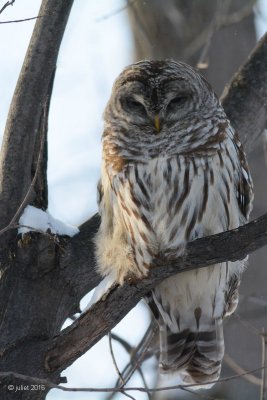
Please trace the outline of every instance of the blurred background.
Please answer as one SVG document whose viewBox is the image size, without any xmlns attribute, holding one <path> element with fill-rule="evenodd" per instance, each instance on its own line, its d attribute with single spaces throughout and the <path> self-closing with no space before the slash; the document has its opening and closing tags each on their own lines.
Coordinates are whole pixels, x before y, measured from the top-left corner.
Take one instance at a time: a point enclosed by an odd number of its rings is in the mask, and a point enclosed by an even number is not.
<svg viewBox="0 0 267 400">
<path fill-rule="evenodd" d="M 266 0 L 116 0 L 75 0 L 60 52 L 49 120 L 49 162 L 48 169 L 49 191 L 49 210 L 57 219 L 78 226 L 97 211 L 96 198 L 96 185 L 100 172 L 101 150 L 102 113 L 109 96 L 114 79 L 127 64 L 145 58 L 182 60 L 194 66 L 198 66 L 220 96 L 224 87 L 238 68 L 247 58 L 251 50 L 267 28 L 267 4 Z M 225 324 L 226 355 L 221 377 L 237 374 L 242 370 L 252 370 L 262 365 L 261 333 L 267 326 L 266 312 L 267 298 L 266 249 L 262 249 L 250 257 L 250 263 L 244 274 L 240 292 L 240 303 L 236 313 Z M 0 137 L 4 130 L 7 113 L 18 76 L 34 25 L 34 21 L 0 24 Z M 104 337 L 98 344 L 63 373 L 68 378 L 68 387 L 113 387 L 118 376 L 111 358 L 108 338 Z M 200 391 L 203 398 L 238 400 L 260 399 L 260 371 L 250 376 L 236 379 L 217 385 L 208 392 Z M 266 184 L 266 168 L 262 141 L 258 141 L 248 156 L 255 187 L 255 200 L 253 218 L 266 212 L 267 197 Z M 114 329 L 114 333 L 125 339 L 133 348 L 139 342 L 149 324 L 150 313 L 142 302 Z M 0 22 L 33 17 L 37 15 L 42 0 L 16 0 L 12 7 L 7 7 L 0 16 Z M 110 397 L 102 393 L 67 393 L 53 390 L 47 396 L 47 400 L 96 400 L 112 398 L 119 400 L 126 396 L 120 394 Z M 153 357 L 144 362 L 143 371 L 148 387 L 178 383 L 157 377 L 157 361 Z M 157 393 L 150 398 L 154 400 L 193 399 L 196 395 L 179 391 Z M 121 371 L 129 360 L 129 354 L 119 342 L 113 341 L 114 354 Z M 128 384 L 132 386 L 143 386 L 141 374 L 136 373 Z M 145 393 L 131 392 L 131 396 L 139 400 L 149 398 Z M 81 308 L 86 307 L 91 294 L 81 301 Z M 0 9 L 7 2 L 0 0 Z M 65 326 L 72 322 L 67 320 Z"/>
</svg>

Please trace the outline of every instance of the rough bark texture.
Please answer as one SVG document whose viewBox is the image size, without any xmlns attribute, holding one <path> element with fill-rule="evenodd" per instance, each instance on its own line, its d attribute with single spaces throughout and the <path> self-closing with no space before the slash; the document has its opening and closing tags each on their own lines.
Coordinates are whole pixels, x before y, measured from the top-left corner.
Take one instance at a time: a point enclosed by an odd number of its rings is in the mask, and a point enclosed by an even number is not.
<svg viewBox="0 0 267 400">
<path fill-rule="evenodd" d="M 169 271 L 158 267 L 143 284 L 127 283 L 124 287 L 113 289 L 106 299 L 82 317 L 74 325 L 60 333 L 60 329 L 65 319 L 78 311 L 80 299 L 99 283 L 100 278 L 95 271 L 94 248 L 92 240 L 101 220 L 97 214 L 82 226 L 79 234 L 70 239 L 65 237 L 59 238 L 34 232 L 18 238 L 15 230 L 7 230 L 0 238 L 1 247 L 0 254 L 0 369 L 48 379 L 54 382 L 60 382 L 60 372 L 88 349 L 126 314 L 149 288 L 169 273 L 177 272 L 177 268 L 192 265 L 192 259 L 199 261 L 205 254 L 211 258 L 220 249 L 224 258 L 226 243 L 223 235 L 216 240 L 223 240 L 208 254 L 207 249 L 216 238 L 202 239 L 189 246 L 189 253 L 198 250 L 192 256 L 190 265 L 185 259 L 174 261 Z M 40 12 L 42 18 L 38 19 L 19 79 L 7 122 L 1 157 L 0 190 L 0 228 L 9 224 L 24 198 L 36 169 L 38 150 L 40 146 L 45 104 L 49 95 L 59 47 L 73 0 L 44 0 Z M 159 18 L 155 32 L 158 36 L 158 43 L 153 36 L 153 26 L 149 27 L 149 21 L 138 24 L 139 44 L 145 35 L 145 27 L 149 29 L 150 35 L 148 46 L 155 46 L 150 51 L 153 57 L 167 58 L 173 56 L 166 51 L 176 43 L 178 49 L 185 47 L 182 36 L 189 37 L 188 44 L 194 41 L 189 28 L 195 12 L 200 17 L 195 22 L 197 30 L 204 21 L 204 26 L 212 26 L 215 2 L 191 1 L 192 8 L 188 7 L 189 2 L 170 0 L 166 2 L 155 0 L 148 2 L 134 2 L 134 15 L 138 22 L 146 14 L 143 5 L 150 3 L 147 17 L 152 16 L 150 26 Z M 266 126 L 266 108 L 261 107 L 255 124 L 255 114 L 249 112 L 257 101 L 253 88 L 258 92 L 263 103 L 267 101 L 266 70 L 263 66 L 267 56 L 267 35 L 245 66 L 237 75 L 224 99 L 224 105 L 233 124 L 240 132 L 245 144 L 252 143 Z M 265 215 L 257 224 L 251 224 L 240 242 L 230 241 L 232 252 L 244 246 L 238 257 L 244 256 L 244 251 L 253 251 L 256 244 L 262 246 L 266 241 L 267 224 Z M 47 204 L 46 161 L 46 151 L 43 152 L 41 165 L 31 197 L 31 203 L 45 208 Z M 47 390 L 32 391 L 28 390 L 16 393 L 7 389 L 8 384 L 21 384 L 18 380 L 3 377 L 0 384 L 0 398 L 9 400 L 18 399 L 44 399 Z M 172 26 L 176 29 L 168 44 L 159 41 Z M 193 53 L 198 60 L 201 46 L 196 43 L 198 54 Z M 167 10 L 168 17 L 161 18 Z M 204 34 L 199 36 L 203 43 Z M 145 52 L 141 58 L 148 58 Z M 210 7 L 203 8 L 208 2 Z M 161 51 L 158 55 L 152 51 Z M 242 93 L 242 104 L 239 99 Z M 112 309 L 116 311 L 108 313 Z"/>
<path fill-rule="evenodd" d="M 0 228 L 4 227 L 9 223 L 23 199 L 30 184 L 32 179 L 32 170 L 34 154 L 34 149 L 39 129 L 42 110 L 55 67 L 58 51 L 64 31 L 72 3 L 72 0 L 54 2 L 50 0 L 45 0 L 42 4 L 39 14 L 40 18 L 37 20 L 32 38 L 25 59 L 16 88 L 9 113 L 3 140 L 0 163 Z"/>
</svg>

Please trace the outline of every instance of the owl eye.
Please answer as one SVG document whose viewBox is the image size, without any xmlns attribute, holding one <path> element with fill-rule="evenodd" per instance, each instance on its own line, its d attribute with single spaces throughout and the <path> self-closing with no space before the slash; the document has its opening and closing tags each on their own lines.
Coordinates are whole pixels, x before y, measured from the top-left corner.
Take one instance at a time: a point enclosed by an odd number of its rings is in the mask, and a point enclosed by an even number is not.
<svg viewBox="0 0 267 400">
<path fill-rule="evenodd" d="M 128 110 L 132 112 L 135 112 L 142 115 L 143 116 L 147 115 L 145 107 L 143 104 L 134 98 L 130 97 L 126 97 L 124 100 L 124 102 Z"/>
<path fill-rule="evenodd" d="M 169 102 L 167 107 L 167 111 L 173 112 L 174 111 L 178 108 L 184 105 L 188 99 L 189 97 L 188 95 L 182 94 L 175 97 Z"/>
</svg>

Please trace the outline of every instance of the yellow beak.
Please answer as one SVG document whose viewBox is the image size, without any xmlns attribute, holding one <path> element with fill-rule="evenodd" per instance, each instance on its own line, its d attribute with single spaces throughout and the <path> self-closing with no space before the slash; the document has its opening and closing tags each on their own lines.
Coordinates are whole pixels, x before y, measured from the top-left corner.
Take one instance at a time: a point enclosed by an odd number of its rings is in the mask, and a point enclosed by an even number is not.
<svg viewBox="0 0 267 400">
<path fill-rule="evenodd" d="M 154 125 L 157 132 L 158 134 L 161 128 L 160 123 L 160 119 L 157 113 L 154 118 Z"/>
</svg>

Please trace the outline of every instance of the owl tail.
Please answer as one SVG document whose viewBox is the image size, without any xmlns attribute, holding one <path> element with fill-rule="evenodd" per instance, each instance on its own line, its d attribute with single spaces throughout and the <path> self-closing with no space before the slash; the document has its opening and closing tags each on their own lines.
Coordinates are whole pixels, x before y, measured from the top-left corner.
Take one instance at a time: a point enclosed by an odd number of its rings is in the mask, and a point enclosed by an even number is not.
<svg viewBox="0 0 267 400">
<path fill-rule="evenodd" d="M 183 384 L 193 384 L 192 389 L 210 388 L 220 376 L 221 366 L 224 353 L 223 318 L 214 318 L 210 315 L 202 313 L 200 308 L 191 309 L 177 319 L 171 310 L 163 307 L 161 303 L 153 291 L 146 295 L 146 300 L 151 310 L 159 325 L 160 347 L 160 357 L 159 364 L 161 373 L 179 377 Z"/>
<path fill-rule="evenodd" d="M 192 389 L 207 388 L 213 386 L 209 382 L 218 380 L 220 375 L 222 359 L 224 354 L 224 344 L 222 318 L 214 319 L 204 326 L 199 325 L 198 330 L 185 329 L 179 332 L 173 332 L 163 321 L 159 321 L 160 327 L 160 367 L 161 373 L 174 375 L 175 374 L 179 375 L 184 384 L 201 384 L 198 386 L 192 386 Z"/>
</svg>

